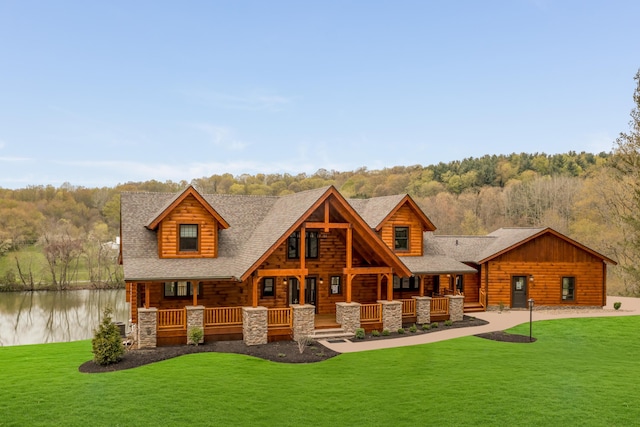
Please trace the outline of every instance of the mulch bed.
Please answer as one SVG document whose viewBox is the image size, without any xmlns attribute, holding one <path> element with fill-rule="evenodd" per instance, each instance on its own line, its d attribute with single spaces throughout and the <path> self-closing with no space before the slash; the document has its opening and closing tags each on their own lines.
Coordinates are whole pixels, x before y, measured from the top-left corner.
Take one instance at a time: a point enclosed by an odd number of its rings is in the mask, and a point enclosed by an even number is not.
<svg viewBox="0 0 640 427">
<path fill-rule="evenodd" d="M 128 369 L 188 354 L 208 352 L 217 352 L 242 354 L 282 363 L 312 363 L 322 361 L 340 354 L 316 342 L 306 346 L 301 353 L 297 342 L 289 341 L 272 342 L 267 344 L 251 346 L 245 345 L 243 341 L 215 341 L 196 346 L 188 345 L 158 347 L 153 349 L 133 349 L 126 352 L 120 362 L 111 365 L 101 366 L 92 361 L 88 361 L 79 366 L 79 371 L 85 373 L 93 373 L 110 372 Z M 403 335 L 394 332 L 387 336 L 374 337 L 369 332 L 363 340 L 351 339 L 356 342 L 372 340 L 396 339 L 404 337 L 429 333 L 436 333 L 447 329 L 478 326 L 487 324 L 486 321 L 465 315 L 462 321 L 446 326 L 441 322 L 439 327 L 425 331 L 420 328 L 414 333 L 407 331 Z M 479 337 L 499 341 L 522 343 L 529 342 L 529 336 L 510 334 L 500 331 L 475 335 Z"/>
</svg>

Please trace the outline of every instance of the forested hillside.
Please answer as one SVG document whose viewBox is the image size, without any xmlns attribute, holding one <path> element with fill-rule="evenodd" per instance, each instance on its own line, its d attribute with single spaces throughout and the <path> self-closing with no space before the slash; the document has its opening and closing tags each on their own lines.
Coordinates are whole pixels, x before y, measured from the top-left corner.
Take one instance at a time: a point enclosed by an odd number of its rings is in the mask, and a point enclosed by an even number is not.
<svg viewBox="0 0 640 427">
<path fill-rule="evenodd" d="M 484 234 L 502 226 L 550 226 L 610 256 L 617 255 L 613 242 L 622 238 L 618 229 L 609 223 L 608 206 L 599 194 L 614 184 L 608 174 L 611 154 L 570 153 L 550 155 L 542 153 L 528 154 L 492 155 L 426 166 L 401 166 L 379 170 L 360 169 L 347 172 L 320 170 L 313 175 L 263 174 L 234 176 L 226 174 L 200 178 L 187 182 L 162 182 L 152 181 L 122 184 L 112 188 L 89 188 L 66 185 L 57 188 L 52 186 L 32 186 L 18 190 L 0 189 L 0 283 L 33 289 L 46 285 L 62 289 L 81 281 L 93 284 L 118 285 L 122 280 L 122 274 L 116 263 L 116 252 L 111 244 L 119 233 L 119 196 L 122 191 L 177 192 L 189 184 L 195 185 L 204 193 L 263 195 L 283 195 L 334 184 L 348 198 L 364 198 L 403 193 L 409 193 L 437 226 L 440 234 Z M 621 293 L 629 291 L 618 280 Z"/>
</svg>

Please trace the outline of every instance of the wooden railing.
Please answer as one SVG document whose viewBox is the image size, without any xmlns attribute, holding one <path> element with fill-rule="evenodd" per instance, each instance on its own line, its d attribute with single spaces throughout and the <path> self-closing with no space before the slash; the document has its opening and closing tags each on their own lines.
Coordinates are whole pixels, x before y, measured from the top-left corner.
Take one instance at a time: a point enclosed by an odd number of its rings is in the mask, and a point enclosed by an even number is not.
<svg viewBox="0 0 640 427">
<path fill-rule="evenodd" d="M 186 329 L 186 309 L 182 308 L 183 309 L 166 309 L 158 310 L 158 329 Z"/>
<path fill-rule="evenodd" d="M 482 289 L 480 289 L 479 297 L 479 301 L 483 308 L 486 310 L 486 291 Z"/>
<path fill-rule="evenodd" d="M 268 327 L 292 327 L 292 308 L 269 308 L 268 311 Z"/>
<path fill-rule="evenodd" d="M 416 300 L 413 298 L 409 299 L 401 299 L 402 305 L 402 315 L 403 317 L 407 317 L 416 316 Z"/>
<path fill-rule="evenodd" d="M 382 314 L 381 304 L 361 304 L 360 311 L 360 322 L 365 323 L 380 322 L 382 319 L 381 312 Z"/>
<path fill-rule="evenodd" d="M 449 298 L 432 298 L 431 303 L 431 314 L 439 314 L 437 315 L 444 314 L 449 314 Z"/>
<path fill-rule="evenodd" d="M 242 318 L 242 307 L 219 307 L 217 308 L 205 308 L 204 315 L 204 325 L 208 327 L 215 326 L 224 326 L 241 325 L 243 321 Z"/>
</svg>

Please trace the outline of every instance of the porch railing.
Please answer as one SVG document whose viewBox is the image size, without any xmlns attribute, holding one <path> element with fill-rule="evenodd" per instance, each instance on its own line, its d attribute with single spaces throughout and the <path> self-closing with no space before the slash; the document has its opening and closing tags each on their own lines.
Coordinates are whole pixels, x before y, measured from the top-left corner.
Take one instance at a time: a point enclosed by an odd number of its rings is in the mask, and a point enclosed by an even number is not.
<svg viewBox="0 0 640 427">
<path fill-rule="evenodd" d="M 479 302 L 486 311 L 486 304 L 487 306 L 486 299 L 486 291 L 482 289 L 480 289 L 479 294 Z"/>
<path fill-rule="evenodd" d="M 182 308 L 183 309 L 166 309 L 158 310 L 158 329 L 186 329 L 186 309 Z"/>
<path fill-rule="evenodd" d="M 413 298 L 409 299 L 401 299 L 402 305 L 402 316 L 405 317 L 409 317 L 416 316 L 416 300 Z"/>
<path fill-rule="evenodd" d="M 242 307 L 218 307 L 216 308 L 205 308 L 204 315 L 204 323 L 205 327 L 220 326 L 225 326 L 242 325 L 243 321 L 242 314 Z"/>
<path fill-rule="evenodd" d="M 438 315 L 443 314 L 449 314 L 449 298 L 432 298 L 431 303 L 431 315 L 438 314 Z"/>
<path fill-rule="evenodd" d="M 292 308 L 269 308 L 268 311 L 268 327 L 292 327 Z"/>
<path fill-rule="evenodd" d="M 381 312 L 382 314 L 381 304 L 377 303 L 378 304 L 361 304 L 360 311 L 360 322 L 365 323 L 380 322 L 382 319 Z"/>
</svg>

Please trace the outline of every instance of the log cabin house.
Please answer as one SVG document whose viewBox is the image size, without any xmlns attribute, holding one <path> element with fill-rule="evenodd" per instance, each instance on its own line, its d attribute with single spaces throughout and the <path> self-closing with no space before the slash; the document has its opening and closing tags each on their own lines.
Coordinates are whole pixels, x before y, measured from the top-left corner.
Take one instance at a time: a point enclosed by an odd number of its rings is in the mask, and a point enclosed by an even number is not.
<svg viewBox="0 0 640 427">
<path fill-rule="evenodd" d="M 463 311 L 486 310 L 487 304 L 519 307 L 522 297 L 534 297 L 548 305 L 563 304 L 602 306 L 606 293 L 606 262 L 614 262 L 550 229 L 502 229 L 484 237 L 434 236 L 435 227 L 408 194 L 367 199 L 345 199 L 333 186 L 282 196 L 205 195 L 192 186 L 177 194 L 157 193 L 121 193 L 121 259 L 124 269 L 127 294 L 138 347 L 186 343 L 191 329 L 202 328 L 205 340 L 242 339 L 249 345 L 262 344 L 271 340 L 352 335 L 357 328 L 398 330 L 403 324 L 462 319 Z"/>
</svg>

